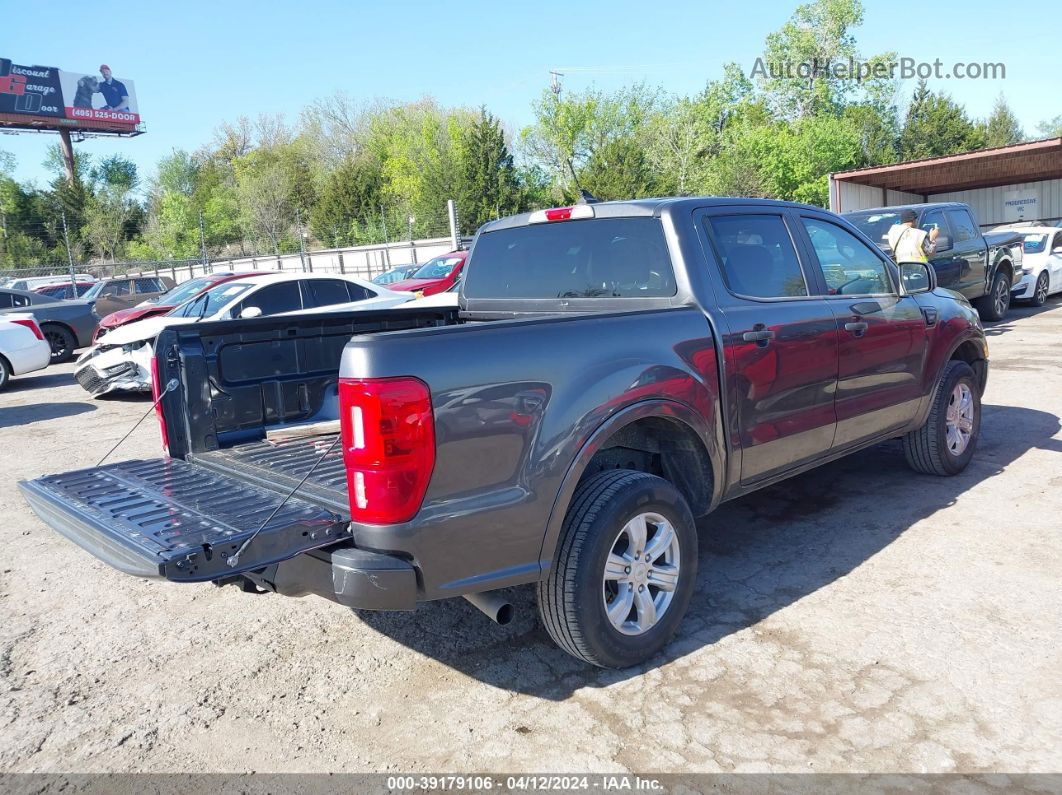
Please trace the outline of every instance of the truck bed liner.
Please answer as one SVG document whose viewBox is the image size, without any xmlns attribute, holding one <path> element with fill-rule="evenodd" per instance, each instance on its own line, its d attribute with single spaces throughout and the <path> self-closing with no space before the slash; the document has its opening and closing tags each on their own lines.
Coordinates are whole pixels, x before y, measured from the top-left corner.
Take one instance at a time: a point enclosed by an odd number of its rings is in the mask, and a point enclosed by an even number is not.
<svg viewBox="0 0 1062 795">
<path fill-rule="evenodd" d="M 326 434 L 315 437 L 278 442 L 256 441 L 220 450 L 191 454 L 189 460 L 218 473 L 233 475 L 243 480 L 286 495 L 295 487 L 339 435 Z M 347 518 L 349 514 L 346 475 L 341 448 L 338 444 L 317 467 L 295 495 L 327 508 Z"/>
</svg>

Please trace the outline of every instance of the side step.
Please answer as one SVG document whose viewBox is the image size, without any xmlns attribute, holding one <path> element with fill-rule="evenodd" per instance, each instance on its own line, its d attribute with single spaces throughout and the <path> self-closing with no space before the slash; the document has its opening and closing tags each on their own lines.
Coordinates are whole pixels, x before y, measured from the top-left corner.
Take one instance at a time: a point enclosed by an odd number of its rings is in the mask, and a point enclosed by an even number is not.
<svg viewBox="0 0 1062 795">
<path fill-rule="evenodd" d="M 113 567 L 132 575 L 188 582 L 207 581 L 258 569 L 349 537 L 346 523 L 339 514 L 296 496 L 289 499 L 244 552 L 234 568 L 225 561 L 279 506 L 283 494 L 178 459 L 164 458 L 119 463 L 19 482 L 19 487 L 36 514 L 52 528 Z"/>
</svg>

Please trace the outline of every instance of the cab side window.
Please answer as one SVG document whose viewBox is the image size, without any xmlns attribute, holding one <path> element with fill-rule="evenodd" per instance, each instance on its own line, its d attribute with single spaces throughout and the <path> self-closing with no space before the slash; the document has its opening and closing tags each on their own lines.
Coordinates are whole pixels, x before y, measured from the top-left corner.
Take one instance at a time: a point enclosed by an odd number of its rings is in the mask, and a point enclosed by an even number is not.
<svg viewBox="0 0 1062 795">
<path fill-rule="evenodd" d="M 100 294 L 103 296 L 126 296 L 131 294 L 131 281 L 119 281 L 111 283 L 104 287 Z"/>
<path fill-rule="evenodd" d="M 920 227 L 923 231 L 929 232 L 934 228 L 938 228 L 941 235 L 950 235 L 950 230 L 942 210 L 933 210 L 924 214 L 921 220 Z"/>
<path fill-rule="evenodd" d="M 885 262 L 872 250 L 848 231 L 833 223 L 818 219 L 803 217 L 802 222 L 808 234 L 827 285 L 828 292 L 832 295 L 874 295 L 889 294 L 893 292 L 892 284 Z"/>
<path fill-rule="evenodd" d="M 705 219 L 706 228 L 721 262 L 724 278 L 729 289 L 738 295 L 761 298 L 803 297 L 809 294 L 794 244 L 781 215 L 712 215 Z"/>
<path fill-rule="evenodd" d="M 955 235 L 955 243 L 962 243 L 976 239 L 980 236 L 969 215 L 966 210 L 948 210 L 946 214 L 951 225 Z"/>
<path fill-rule="evenodd" d="M 154 278 L 139 278 L 135 280 L 137 294 L 138 293 L 155 293 L 161 291 L 158 280 Z"/>
</svg>

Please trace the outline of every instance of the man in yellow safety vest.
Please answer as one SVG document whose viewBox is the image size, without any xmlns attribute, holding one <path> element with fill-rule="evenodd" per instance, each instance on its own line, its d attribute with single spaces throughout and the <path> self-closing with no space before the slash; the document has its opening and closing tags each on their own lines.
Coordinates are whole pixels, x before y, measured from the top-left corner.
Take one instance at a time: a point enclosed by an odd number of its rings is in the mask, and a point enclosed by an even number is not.
<svg viewBox="0 0 1062 795">
<path fill-rule="evenodd" d="M 917 215 L 914 210 L 906 209 L 901 214 L 900 223 L 892 226 L 887 233 L 887 239 L 893 253 L 893 257 L 896 262 L 928 262 L 927 255 L 934 254 L 939 228 L 933 227 L 928 233 L 924 230 L 916 227 Z"/>
</svg>

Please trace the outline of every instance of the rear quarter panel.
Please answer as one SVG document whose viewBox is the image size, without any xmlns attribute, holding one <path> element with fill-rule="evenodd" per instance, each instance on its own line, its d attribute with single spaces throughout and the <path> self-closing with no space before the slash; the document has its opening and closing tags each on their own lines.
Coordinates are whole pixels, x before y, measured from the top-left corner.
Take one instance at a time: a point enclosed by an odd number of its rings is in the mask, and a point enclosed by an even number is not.
<svg viewBox="0 0 1062 795">
<path fill-rule="evenodd" d="M 573 476 L 573 463 L 596 430 L 637 404 L 674 405 L 678 414 L 689 418 L 712 456 L 722 447 L 718 416 L 718 361 L 706 318 L 698 309 L 686 308 L 492 322 L 353 338 L 344 351 L 340 375 L 359 378 L 413 375 L 425 381 L 431 390 L 437 439 L 435 467 L 422 508 L 411 523 L 387 526 L 353 525 L 355 541 L 361 547 L 405 553 L 421 566 L 424 598 L 432 599 L 538 580 L 552 559 L 553 547 L 544 541 L 552 512 L 567 508 L 557 497 Z"/>
</svg>

